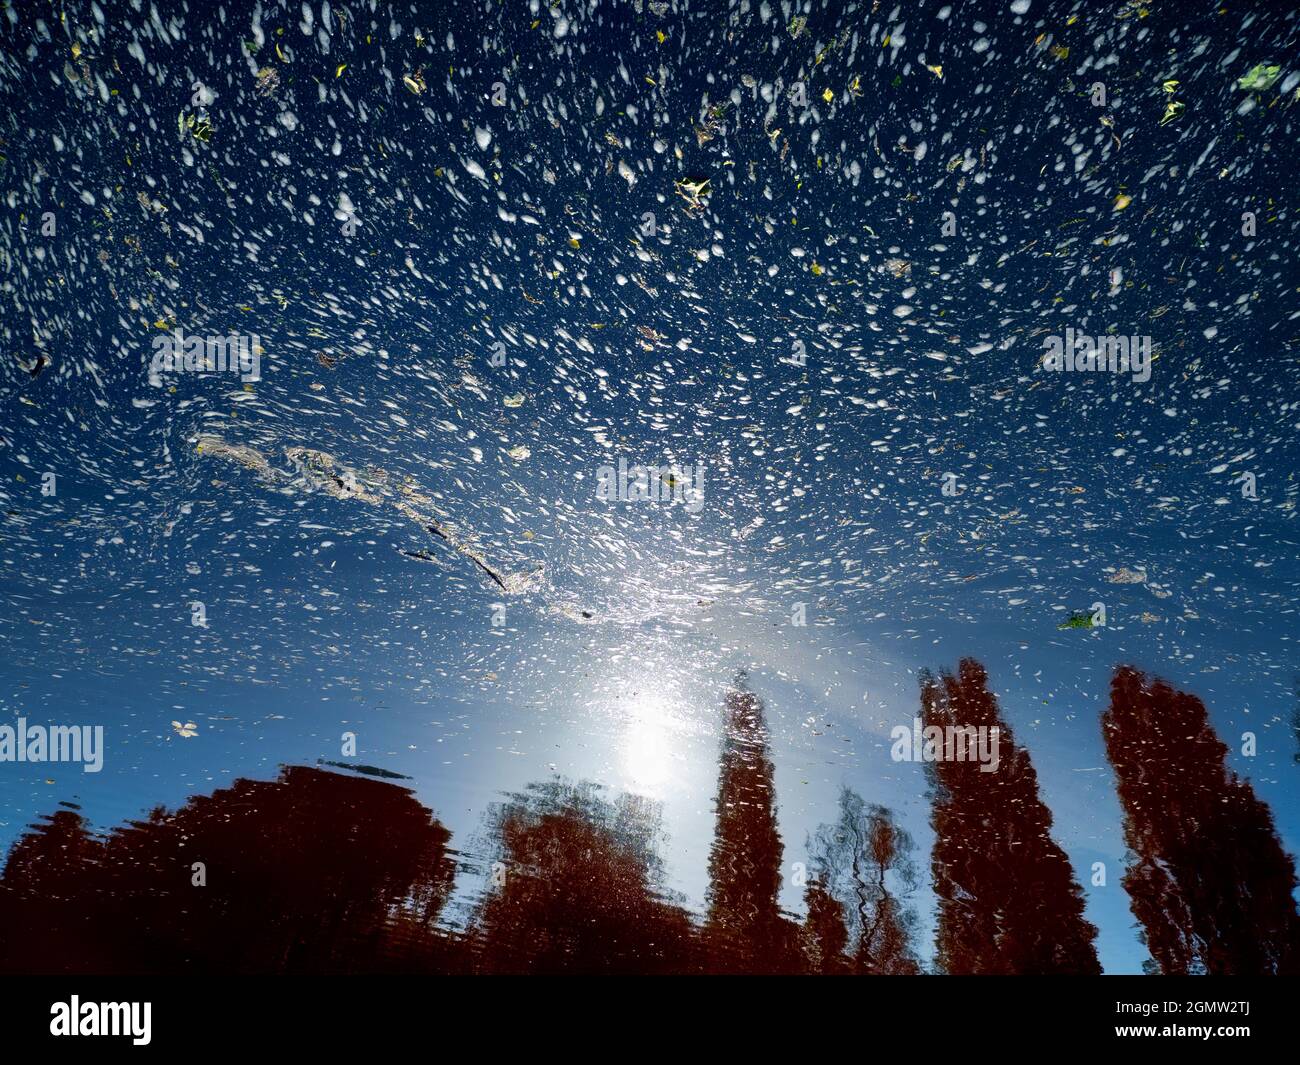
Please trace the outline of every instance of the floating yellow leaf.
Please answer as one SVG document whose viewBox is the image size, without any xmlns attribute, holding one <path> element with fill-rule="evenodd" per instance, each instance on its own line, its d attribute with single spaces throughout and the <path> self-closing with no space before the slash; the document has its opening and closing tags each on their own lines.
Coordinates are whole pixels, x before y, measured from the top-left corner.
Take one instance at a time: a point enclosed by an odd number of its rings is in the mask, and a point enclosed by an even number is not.
<svg viewBox="0 0 1300 1065">
<path fill-rule="evenodd" d="M 821 276 L 824 272 L 824 268 L 814 260 L 810 267 L 811 272 L 815 276 Z"/>
<path fill-rule="evenodd" d="M 336 79 L 342 75 L 348 64 L 344 63 L 339 65 L 336 70 Z"/>
<path fill-rule="evenodd" d="M 1131 196 L 1121 193 L 1117 194 L 1113 202 L 1113 209 L 1117 211 L 1125 209 L 1131 202 Z"/>
<path fill-rule="evenodd" d="M 926 64 L 927 69 L 933 73 L 942 80 L 943 74 L 943 69 L 941 65 L 932 65 Z"/>
<path fill-rule="evenodd" d="M 675 191 L 687 201 L 692 210 L 697 210 L 703 207 L 702 198 L 711 194 L 711 187 L 708 179 L 697 180 L 683 179 L 674 182 Z"/>
<path fill-rule="evenodd" d="M 826 103 L 831 103 L 834 99 L 834 92 L 829 88 L 823 91 L 822 97 Z"/>
</svg>

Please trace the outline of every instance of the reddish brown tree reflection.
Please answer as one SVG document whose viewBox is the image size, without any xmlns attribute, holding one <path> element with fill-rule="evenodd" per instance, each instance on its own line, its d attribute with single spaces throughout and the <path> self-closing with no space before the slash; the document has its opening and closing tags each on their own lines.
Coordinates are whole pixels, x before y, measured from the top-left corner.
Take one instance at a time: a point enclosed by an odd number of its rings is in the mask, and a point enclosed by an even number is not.
<svg viewBox="0 0 1300 1065">
<path fill-rule="evenodd" d="M 1253 974 L 1296 973 L 1300 968 L 1300 924 L 1293 895 L 1297 884 L 1291 857 L 1284 852 L 1268 808 L 1256 798 L 1253 788 L 1226 767 L 1227 746 L 1215 734 L 1201 700 L 1124 666 L 1112 678 L 1110 705 L 1101 719 L 1107 752 L 1114 768 L 1125 819 L 1125 840 L 1134 857 L 1123 879 L 1146 944 L 1159 970 L 1164 973 Z"/>
<path fill-rule="evenodd" d="M 195 796 L 173 814 L 158 808 L 149 817 L 97 839 L 87 835 L 79 816 L 63 810 L 37 827 L 14 846 L 3 875 L 4 966 L 12 971 L 213 972 L 303 972 L 366 971 L 388 966 L 394 930 L 409 941 L 412 926 L 430 930 L 449 892 L 455 868 L 445 848 L 450 834 L 403 787 L 293 766 L 274 781 L 241 780 L 209 796 Z"/>
<path fill-rule="evenodd" d="M 724 698 L 719 775 L 704 914 L 693 914 L 664 885 L 662 808 L 649 800 L 559 779 L 534 784 L 491 807 L 472 855 L 450 851 L 450 834 L 407 788 L 305 766 L 285 768 L 274 781 L 245 780 L 104 834 L 93 833 L 71 803 L 43 818 L 12 846 L 0 880 L 0 971 L 23 973 L 720 973 L 913 974 L 922 971 L 914 902 L 919 885 L 911 838 L 893 812 L 843 787 L 836 814 L 809 837 L 802 923 L 780 910 L 783 858 L 766 711 L 742 675 Z M 1300 955 L 1295 874 L 1266 806 L 1226 766 L 1227 749 L 1214 734 L 1200 700 L 1121 668 L 1102 722 L 1134 859 L 1123 880 L 1156 966 L 1165 973 L 1295 973 Z M 922 678 L 922 724 L 998 729 L 997 770 L 984 773 L 981 760 L 928 762 L 935 840 L 930 866 L 938 905 L 936 969 L 947 973 L 1097 974 L 1096 929 L 1083 918 L 1083 894 L 1058 843 L 1027 752 L 1016 745 L 979 663 L 965 659 L 956 675 Z M 452 896 L 458 858 L 464 892 Z"/>
<path fill-rule="evenodd" d="M 1017 745 L 987 684 L 986 670 L 974 659 L 961 661 L 958 674 L 922 678 L 922 716 L 925 726 L 999 728 L 999 759 L 996 771 L 986 773 L 977 761 L 940 760 L 931 763 L 933 794 L 932 822 L 936 837 L 932 860 L 934 888 L 940 902 L 936 960 L 941 970 L 953 974 L 994 973 L 1015 974 L 1100 973 L 1093 941 L 1098 930 L 1083 918 L 1083 895 L 1064 852 L 1051 836 L 1052 815 L 1039 797 L 1037 777 L 1027 751 Z"/>
<path fill-rule="evenodd" d="M 716 828 L 710 855 L 706 921 L 704 930 L 711 969 L 721 972 L 775 973 L 798 971 L 803 966 L 798 949 L 799 929 L 780 912 L 778 900 L 782 880 L 781 863 L 783 848 L 776 821 L 774 776 L 763 705 L 746 686 L 743 674 L 725 698 L 723 733 L 716 812 Z"/>
<path fill-rule="evenodd" d="M 659 806 L 635 795 L 607 801 L 594 784 L 573 785 L 557 780 L 533 786 L 490 811 L 489 830 L 500 858 L 491 871 L 495 884 L 477 909 L 470 941 L 478 971 L 513 973 L 644 973 L 687 972 L 698 968 L 694 929 L 684 909 L 663 896 L 661 862 L 656 848 L 661 836 Z"/>
</svg>

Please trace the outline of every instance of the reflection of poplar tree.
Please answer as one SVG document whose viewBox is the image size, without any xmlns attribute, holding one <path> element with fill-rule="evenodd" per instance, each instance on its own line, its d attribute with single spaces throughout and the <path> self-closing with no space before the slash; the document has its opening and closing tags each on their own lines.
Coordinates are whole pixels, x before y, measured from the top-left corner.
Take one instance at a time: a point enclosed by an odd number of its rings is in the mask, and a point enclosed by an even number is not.
<svg viewBox="0 0 1300 1065">
<path fill-rule="evenodd" d="M 705 930 L 715 967 L 728 971 L 783 971 L 793 964 L 795 930 L 781 915 L 778 902 L 781 880 L 782 846 L 775 813 L 774 775 L 762 702 L 744 687 L 743 673 L 725 698 L 724 736 L 720 760 L 715 835 L 709 858 L 708 910 Z"/>
<path fill-rule="evenodd" d="M 998 727 L 1000 764 L 995 772 L 982 772 L 979 762 L 942 760 L 929 764 L 934 791 L 932 821 L 936 837 L 932 860 L 936 896 L 939 900 L 937 958 L 940 971 L 956 974 L 987 973 L 1028 974 L 1101 972 L 1093 942 L 1098 930 L 1083 918 L 1084 901 L 1064 850 L 1050 837 L 1051 814 L 1039 797 L 1037 779 L 1027 751 L 1016 746 L 992 693 L 987 690 L 987 673 L 977 661 L 964 659 L 957 676 L 923 677 L 921 702 L 924 725 Z"/>
<path fill-rule="evenodd" d="M 1291 858 L 1283 850 L 1268 807 L 1257 799 L 1251 786 L 1226 767 L 1227 747 L 1216 736 L 1201 700 L 1122 666 L 1112 680 L 1110 705 L 1102 720 L 1107 752 L 1116 774 L 1120 801 L 1125 813 L 1125 838 L 1134 858 L 1123 879 L 1152 957 L 1162 973 L 1257 974 L 1300 972 L 1300 923 L 1292 894 L 1297 884 Z"/>
</svg>

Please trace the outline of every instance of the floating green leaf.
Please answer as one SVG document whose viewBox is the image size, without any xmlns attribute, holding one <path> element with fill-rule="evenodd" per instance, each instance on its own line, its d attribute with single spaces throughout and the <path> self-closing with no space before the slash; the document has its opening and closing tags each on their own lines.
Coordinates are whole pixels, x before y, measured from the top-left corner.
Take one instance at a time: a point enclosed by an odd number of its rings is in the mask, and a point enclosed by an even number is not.
<svg viewBox="0 0 1300 1065">
<path fill-rule="evenodd" d="M 1057 626 L 1061 630 L 1074 629 L 1090 629 L 1094 627 L 1093 622 L 1092 615 L 1088 613 L 1075 613 L 1065 622 Z"/>
<path fill-rule="evenodd" d="M 1259 63 L 1246 73 L 1238 82 L 1238 88 L 1249 91 L 1264 91 L 1271 87 L 1279 78 L 1281 71 L 1280 65 Z"/>
</svg>

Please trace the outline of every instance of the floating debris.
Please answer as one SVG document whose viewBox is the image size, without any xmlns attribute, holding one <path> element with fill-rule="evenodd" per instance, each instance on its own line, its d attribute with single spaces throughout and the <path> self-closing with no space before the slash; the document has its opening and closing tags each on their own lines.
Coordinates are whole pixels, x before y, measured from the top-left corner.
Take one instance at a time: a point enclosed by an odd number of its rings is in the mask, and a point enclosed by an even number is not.
<svg viewBox="0 0 1300 1065">
<path fill-rule="evenodd" d="M 689 210 L 694 211 L 704 210 L 704 198 L 710 195 L 712 190 L 710 180 L 705 178 L 703 179 L 682 179 L 674 182 L 674 187 L 677 194 L 687 201 Z"/>
<path fill-rule="evenodd" d="M 255 90 L 260 97 L 267 97 L 274 95 L 280 87 L 280 76 L 278 71 L 270 65 L 259 69 L 255 76 Z"/>
<path fill-rule="evenodd" d="M 1271 88 L 1281 75 L 1281 67 L 1275 64 L 1259 63 L 1253 67 L 1237 81 L 1238 87 L 1243 90 L 1261 92 Z"/>
<path fill-rule="evenodd" d="M 434 517 L 424 508 L 431 505 L 429 498 L 410 484 L 403 483 L 395 494 L 388 486 L 388 476 L 381 470 L 359 472 L 341 463 L 330 453 L 300 446 L 290 446 L 283 452 L 292 469 L 286 473 L 274 468 L 264 454 L 248 445 L 230 443 L 211 435 L 199 437 L 195 451 L 205 457 L 230 460 L 258 472 L 267 481 L 289 487 L 297 486 L 309 491 L 320 491 L 333 498 L 392 508 L 419 525 L 468 559 L 500 589 L 510 595 L 521 595 L 538 587 L 543 578 L 544 568 L 540 565 L 526 573 L 506 573 L 491 564 L 483 554 L 446 522 Z"/>
<path fill-rule="evenodd" d="M 1300 484 L 1293 466 L 1300 380 L 1293 155 L 1300 86 L 1296 5 L 1000 5 L 736 4 L 716 19 L 684 3 L 500 5 L 467 0 L 443 20 L 422 5 L 117 5 L 10 3 L 4 8 L 0 355 L 0 635 L 17 677 L 3 710 L 50 717 L 120 683 L 129 695 L 88 706 L 112 729 L 102 786 L 86 790 L 89 823 L 103 823 L 105 795 L 142 810 L 210 777 L 222 786 L 310 749 L 362 773 L 337 737 L 353 729 L 370 757 L 411 767 L 420 802 L 455 815 L 458 838 L 503 782 L 479 771 L 508 764 L 513 789 L 555 764 L 664 803 L 668 880 L 697 896 L 709 844 L 680 813 L 699 807 L 693 749 L 713 746 L 724 728 L 705 695 L 746 663 L 771 699 L 773 735 L 824 733 L 805 765 L 775 771 L 808 794 L 780 804 L 788 865 L 845 782 L 891 803 L 928 840 L 920 776 L 889 765 L 882 739 L 917 711 L 911 669 L 985 655 L 1045 784 L 1064 798 L 1053 830 L 1070 855 L 1122 852 L 1124 828 L 1069 782 L 1106 759 L 1095 711 L 1107 667 L 1122 659 L 1236 701 L 1212 710 L 1222 725 L 1248 706 L 1271 790 L 1296 806 L 1300 771 L 1277 772 L 1279 723 L 1290 708 Z M 1120 907 L 1090 907 L 1106 971 L 1138 968 L 1147 956 Z M 0 776 L 12 837 L 59 799 L 32 773 Z M 247 340 L 261 354 L 257 381 L 175 357 L 177 344 L 219 353 Z M 1101 628 L 1068 604 L 1107 600 L 1109 627 L 1086 637 L 1051 631 Z"/>
<path fill-rule="evenodd" d="M 1079 629 L 1090 629 L 1096 627 L 1094 623 L 1092 613 L 1081 612 L 1071 614 L 1068 620 L 1057 626 L 1060 630 Z"/>
<path fill-rule="evenodd" d="M 1107 579 L 1110 583 L 1123 584 L 1134 584 L 1145 583 L 1147 579 L 1145 570 L 1131 570 L 1127 567 L 1121 567 L 1118 571 L 1110 575 Z"/>
<path fill-rule="evenodd" d="M 187 132 L 195 140 L 207 144 L 211 138 L 212 131 L 211 120 L 204 114 L 187 114 L 183 109 L 178 115 L 178 132 L 183 138 Z"/>
</svg>

